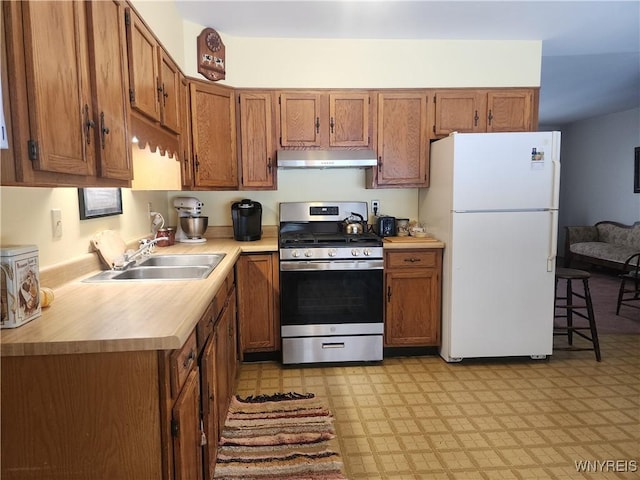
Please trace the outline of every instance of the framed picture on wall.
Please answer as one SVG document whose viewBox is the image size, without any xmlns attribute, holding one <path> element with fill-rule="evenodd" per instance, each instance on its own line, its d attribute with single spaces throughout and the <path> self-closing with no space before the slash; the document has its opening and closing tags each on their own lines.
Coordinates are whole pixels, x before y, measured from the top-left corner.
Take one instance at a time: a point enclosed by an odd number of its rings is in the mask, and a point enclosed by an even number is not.
<svg viewBox="0 0 640 480">
<path fill-rule="evenodd" d="M 123 214 L 121 188 L 78 188 L 78 194 L 80 219 L 83 220 L 106 216 Z"/>
<path fill-rule="evenodd" d="M 635 147 L 634 170 L 634 193 L 640 193 L 640 147 Z"/>
</svg>

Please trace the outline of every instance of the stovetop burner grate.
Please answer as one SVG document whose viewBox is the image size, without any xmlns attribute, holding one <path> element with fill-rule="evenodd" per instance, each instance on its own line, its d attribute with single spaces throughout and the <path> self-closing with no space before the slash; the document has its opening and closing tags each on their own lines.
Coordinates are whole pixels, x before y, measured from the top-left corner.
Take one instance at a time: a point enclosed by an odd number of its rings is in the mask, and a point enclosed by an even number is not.
<svg viewBox="0 0 640 480">
<path fill-rule="evenodd" d="M 281 233 L 280 238 L 280 245 L 283 247 L 293 247 L 300 246 L 313 247 L 330 246 L 342 244 L 352 244 L 381 245 L 381 238 L 372 233 L 356 234 L 351 235 L 338 233 L 311 233 L 291 232 L 289 233 Z"/>
</svg>

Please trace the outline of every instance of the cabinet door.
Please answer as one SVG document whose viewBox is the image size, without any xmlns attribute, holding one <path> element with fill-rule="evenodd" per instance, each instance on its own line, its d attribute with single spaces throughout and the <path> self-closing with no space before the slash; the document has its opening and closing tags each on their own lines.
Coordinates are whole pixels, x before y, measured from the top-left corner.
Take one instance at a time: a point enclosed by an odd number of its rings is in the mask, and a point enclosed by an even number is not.
<svg viewBox="0 0 640 480">
<path fill-rule="evenodd" d="M 238 315 L 241 352 L 275 351 L 279 348 L 278 321 L 275 310 L 275 304 L 277 296 L 277 262 L 272 254 L 256 254 L 254 255 L 241 255 L 236 265 L 236 273 L 238 297 Z"/>
<path fill-rule="evenodd" d="M 239 362 L 237 319 L 237 293 L 235 287 L 229 297 L 229 302 L 227 311 L 223 314 L 227 316 L 228 330 L 228 354 L 226 368 L 229 373 L 227 380 L 228 382 L 228 395 L 227 402 L 229 402 L 230 398 L 235 392 L 235 384 Z M 228 408 L 229 403 L 227 403 Z"/>
<path fill-rule="evenodd" d="M 442 250 L 413 249 L 385 252 L 385 290 L 386 296 L 385 319 L 385 346 L 395 347 L 410 346 L 438 346 L 440 341 L 441 282 Z"/>
<path fill-rule="evenodd" d="M 282 147 L 295 146 L 310 146 L 319 147 L 321 144 L 321 134 L 320 102 L 321 95 L 317 93 L 301 93 L 281 93 L 279 98 L 280 106 L 280 128 L 281 134 L 280 143 Z"/>
<path fill-rule="evenodd" d="M 27 82 L 28 107 L 30 136 L 30 156 L 35 170 L 83 175 L 95 175 L 95 114 L 91 101 L 86 16 L 86 4 L 82 2 L 22 2 Z"/>
<path fill-rule="evenodd" d="M 190 83 L 191 99 L 190 106 L 191 110 L 192 140 L 194 161 L 195 183 L 196 187 L 228 189 L 238 189 L 238 168 L 236 152 L 235 107 L 233 91 L 225 88 L 194 81 Z"/>
<path fill-rule="evenodd" d="M 230 347 L 229 342 L 229 317 L 226 315 L 222 315 L 214 327 L 213 339 L 215 354 L 215 367 L 216 371 L 215 378 L 215 391 L 217 396 L 215 409 L 217 412 L 217 434 L 219 439 L 224 426 L 231 393 L 229 388 L 230 380 L 230 372 L 224 366 L 229 364 Z"/>
<path fill-rule="evenodd" d="M 161 113 L 161 122 L 163 126 L 177 133 L 181 133 L 180 98 L 181 75 L 177 66 L 173 61 L 160 46 L 158 50 L 160 70 L 160 83 L 159 90 L 161 97 L 160 101 Z"/>
<path fill-rule="evenodd" d="M 91 67 L 93 74 L 92 90 L 94 94 L 94 112 L 98 139 L 96 143 L 98 174 L 102 177 L 124 180 L 132 180 L 131 147 L 128 129 L 129 114 L 128 109 L 128 83 L 126 69 L 127 64 L 126 53 L 126 37 L 124 23 L 124 7 L 120 1 L 103 1 L 87 2 L 89 14 L 89 32 Z"/>
<path fill-rule="evenodd" d="M 533 119 L 532 120 L 533 91 L 529 90 L 506 90 L 502 91 L 492 91 L 487 94 L 487 132 L 518 132 L 531 131 Z"/>
<path fill-rule="evenodd" d="M 275 117 L 273 97 L 271 93 L 253 92 L 243 92 L 239 94 L 240 120 L 240 151 L 242 172 L 241 177 L 241 188 L 246 189 L 275 189 L 276 170 L 275 166 L 276 156 L 274 121 Z"/>
<path fill-rule="evenodd" d="M 160 121 L 159 85 L 158 58 L 158 45 L 153 35 L 140 19 L 131 9 L 127 9 L 127 35 L 130 96 L 131 107 L 137 111 L 156 121 Z"/>
<path fill-rule="evenodd" d="M 368 147 L 370 142 L 369 113 L 370 98 L 368 93 L 329 93 L 329 145 L 332 147 Z"/>
<path fill-rule="evenodd" d="M 386 277 L 386 292 L 387 298 L 385 332 L 385 346 L 410 346 L 437 345 L 439 340 L 437 335 L 438 331 L 439 309 L 435 308 L 440 304 L 433 301 L 438 291 L 439 276 L 433 269 L 387 272 Z"/>
<path fill-rule="evenodd" d="M 378 165 L 376 171 L 376 186 L 394 186 L 399 187 L 422 186 L 428 186 L 428 156 L 429 152 L 427 103 L 428 97 L 426 92 L 407 92 L 405 93 L 380 93 L 378 99 Z"/>
<path fill-rule="evenodd" d="M 180 99 L 179 103 L 181 110 L 180 117 L 182 121 L 180 136 L 181 158 L 181 179 L 183 188 L 187 190 L 194 186 L 193 162 L 192 157 L 191 117 L 190 110 L 190 96 L 189 83 L 185 77 L 181 77 L 180 92 Z"/>
<path fill-rule="evenodd" d="M 193 369 L 190 373 L 180 394 L 173 407 L 172 414 L 173 418 L 174 452 L 175 480 L 202 480 L 202 450 L 201 446 L 199 373 L 197 369 Z"/>
<path fill-rule="evenodd" d="M 207 343 L 203 351 L 201 363 L 202 393 L 201 397 L 203 424 L 207 442 L 204 449 L 204 476 L 205 480 L 212 478 L 211 471 L 216 462 L 218 441 L 218 419 L 217 400 L 218 394 L 217 389 L 216 376 L 218 372 L 216 365 L 216 345 L 215 338 L 212 336 Z"/>
<path fill-rule="evenodd" d="M 485 116 L 486 108 L 486 94 L 473 90 L 444 90 L 435 92 L 435 115 L 434 134 L 437 136 L 446 136 L 453 132 L 484 132 L 486 129 L 486 120 Z"/>
</svg>

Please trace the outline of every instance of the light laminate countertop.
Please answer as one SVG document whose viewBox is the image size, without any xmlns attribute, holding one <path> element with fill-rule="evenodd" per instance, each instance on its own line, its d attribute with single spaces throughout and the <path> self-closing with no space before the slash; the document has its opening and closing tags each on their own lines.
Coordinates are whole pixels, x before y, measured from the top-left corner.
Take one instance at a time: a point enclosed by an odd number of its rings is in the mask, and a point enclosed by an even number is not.
<svg viewBox="0 0 640 480">
<path fill-rule="evenodd" d="M 265 252 L 274 252 L 278 249 L 276 236 L 252 242 L 238 242 L 231 239 L 210 239 L 204 244 L 177 243 L 173 246 L 155 249 L 154 254 L 185 253 L 226 253 L 225 257 L 209 276 L 203 280 L 157 281 L 129 281 L 118 283 L 86 283 L 81 281 L 99 272 L 95 271 L 64 284 L 54 290 L 55 298 L 50 306 L 42 309 L 42 316 L 14 329 L 3 329 L 0 333 L 0 355 L 13 356 L 150 350 L 170 350 L 182 347 L 225 279 L 232 270 L 240 253 Z"/>
<path fill-rule="evenodd" d="M 65 283 L 54 290 L 55 299 L 51 306 L 44 308 L 40 317 L 15 329 L 3 329 L 0 333 L 0 356 L 14 356 L 68 354 L 146 350 L 171 350 L 181 348 L 206 310 L 215 294 L 233 268 L 239 255 L 245 253 L 278 252 L 277 237 L 263 237 L 260 241 L 240 242 L 227 238 L 210 238 L 203 244 L 177 243 L 172 247 L 156 248 L 154 254 L 185 253 L 226 253 L 225 258 L 206 279 L 171 281 L 136 281 L 117 283 L 86 283 L 81 280 L 96 274 L 97 270 Z M 419 248 L 443 248 L 443 243 L 436 241 L 396 242 L 385 239 L 384 249 Z"/>
</svg>

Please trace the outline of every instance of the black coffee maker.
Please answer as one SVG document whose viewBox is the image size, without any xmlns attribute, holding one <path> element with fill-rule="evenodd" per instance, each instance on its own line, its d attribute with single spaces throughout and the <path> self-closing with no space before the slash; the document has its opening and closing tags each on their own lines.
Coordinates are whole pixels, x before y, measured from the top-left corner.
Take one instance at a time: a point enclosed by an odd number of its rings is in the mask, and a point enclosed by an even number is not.
<svg viewBox="0 0 640 480">
<path fill-rule="evenodd" d="M 262 207 L 259 202 L 255 202 L 249 199 L 242 199 L 241 201 L 233 203 L 231 209 L 233 223 L 234 239 L 238 241 L 253 241 L 261 239 L 262 227 L 261 223 L 262 215 Z"/>
</svg>

